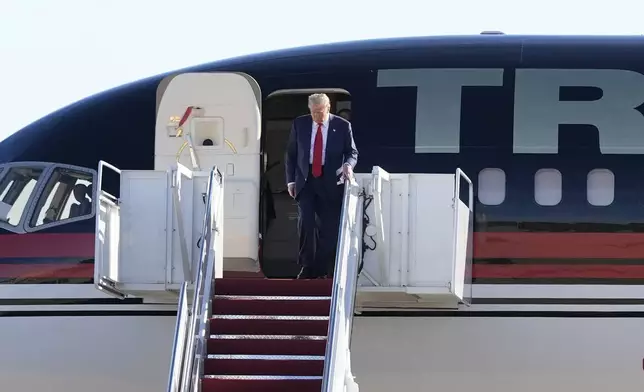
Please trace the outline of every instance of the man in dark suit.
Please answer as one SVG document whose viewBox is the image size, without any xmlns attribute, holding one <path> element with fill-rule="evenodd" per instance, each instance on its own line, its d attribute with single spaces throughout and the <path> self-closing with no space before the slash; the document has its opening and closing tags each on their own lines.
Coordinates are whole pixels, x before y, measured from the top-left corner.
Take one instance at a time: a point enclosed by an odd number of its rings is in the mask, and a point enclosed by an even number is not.
<svg viewBox="0 0 644 392">
<path fill-rule="evenodd" d="M 307 279 L 327 276 L 331 272 L 335 259 L 344 185 L 338 180 L 351 177 L 358 158 L 358 152 L 353 138 L 351 124 L 341 117 L 330 114 L 330 100 L 326 94 L 313 94 L 309 98 L 310 115 L 300 116 L 294 120 L 289 139 L 285 158 L 286 176 L 289 194 L 297 201 L 299 216 L 298 226 L 299 242 L 299 252 L 298 259 L 301 269 L 298 279 Z"/>
</svg>

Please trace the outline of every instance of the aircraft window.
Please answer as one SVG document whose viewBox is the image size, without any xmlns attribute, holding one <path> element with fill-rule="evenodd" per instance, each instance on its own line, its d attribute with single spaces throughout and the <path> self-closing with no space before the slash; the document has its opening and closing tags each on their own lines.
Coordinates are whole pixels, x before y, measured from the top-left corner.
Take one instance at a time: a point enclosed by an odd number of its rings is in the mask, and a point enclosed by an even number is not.
<svg viewBox="0 0 644 392">
<path fill-rule="evenodd" d="M 504 202 L 506 190 L 506 177 L 505 173 L 502 169 L 494 168 L 487 168 L 479 171 L 478 182 L 478 198 L 481 203 L 487 205 L 498 205 Z"/>
<path fill-rule="evenodd" d="M 30 167 L 17 167 L 9 169 L 0 183 L 0 222 L 8 223 L 13 226 L 17 226 L 27 206 L 39 178 L 43 171 L 42 169 Z"/>
<path fill-rule="evenodd" d="M 92 205 L 92 173 L 64 168 L 57 168 L 51 176 L 39 200 L 34 214 L 30 223 L 31 227 L 35 227 L 56 222 L 60 222 L 69 219 L 92 215 L 93 210 Z"/>
<path fill-rule="evenodd" d="M 535 194 L 534 196 L 536 203 L 542 206 L 554 206 L 560 203 L 562 199 L 562 174 L 556 169 L 552 169 L 541 169 L 537 171 L 534 178 L 535 184 Z"/>
<path fill-rule="evenodd" d="M 595 169 L 590 172 L 587 177 L 587 197 L 588 203 L 594 206 L 608 206 L 614 201 L 614 174 L 609 169 Z"/>
</svg>

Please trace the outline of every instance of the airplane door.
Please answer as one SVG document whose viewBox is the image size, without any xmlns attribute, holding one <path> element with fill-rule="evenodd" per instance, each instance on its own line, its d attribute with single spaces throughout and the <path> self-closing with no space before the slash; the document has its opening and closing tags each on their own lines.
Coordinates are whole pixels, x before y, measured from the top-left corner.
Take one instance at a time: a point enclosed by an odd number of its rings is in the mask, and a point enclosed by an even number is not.
<svg viewBox="0 0 644 392">
<path fill-rule="evenodd" d="M 224 268 L 230 270 L 256 268 L 259 240 L 260 148 L 261 124 L 261 93 L 259 85 L 251 76 L 241 73 L 222 72 L 218 73 L 185 73 L 167 77 L 159 84 L 157 96 L 159 97 L 155 135 L 155 170 L 166 170 L 178 161 L 194 170 L 208 171 L 216 165 L 224 176 Z M 200 233 L 196 233 L 193 243 L 197 242 Z"/>
</svg>

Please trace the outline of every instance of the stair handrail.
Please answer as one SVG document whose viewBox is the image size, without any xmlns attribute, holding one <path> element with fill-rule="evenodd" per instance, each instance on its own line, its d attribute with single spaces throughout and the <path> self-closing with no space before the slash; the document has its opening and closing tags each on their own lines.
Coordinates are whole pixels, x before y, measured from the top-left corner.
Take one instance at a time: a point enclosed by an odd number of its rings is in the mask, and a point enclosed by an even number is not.
<svg viewBox="0 0 644 392">
<path fill-rule="evenodd" d="M 175 326 L 175 330 L 168 383 L 167 392 L 178 392 L 181 387 L 182 379 L 182 374 L 185 358 L 185 351 L 187 343 L 187 329 L 191 316 L 191 312 L 188 303 L 188 282 L 184 282 L 181 287 L 179 296 L 177 320 Z"/>
<path fill-rule="evenodd" d="M 325 357 L 322 392 L 358 392 L 358 386 L 354 379 L 351 368 L 350 344 L 356 292 L 358 283 L 358 272 L 362 250 L 363 199 L 364 195 L 356 180 L 352 178 L 345 184 L 336 257 L 327 342 Z"/>
<path fill-rule="evenodd" d="M 211 311 L 210 305 L 214 287 L 214 271 L 216 255 L 220 250 L 213 247 L 213 232 L 219 231 L 218 227 L 221 223 L 220 212 L 223 195 L 223 176 L 215 165 L 210 173 L 206 195 L 205 215 L 202 230 L 201 252 L 193 280 L 191 305 L 189 315 L 185 320 L 178 320 L 175 336 L 180 335 L 178 331 L 181 326 L 181 322 L 185 323 L 186 334 L 185 343 L 181 345 L 180 337 L 177 344 L 173 347 L 171 376 L 168 386 L 168 392 L 190 392 L 198 390 L 199 383 L 203 376 L 204 361 L 207 354 L 206 345 L 208 336 L 206 336 L 207 326 Z M 177 375 L 174 371 L 174 367 L 179 362 L 181 366 Z M 178 385 L 178 389 L 171 389 L 176 385 Z M 186 286 L 186 298 L 188 286 Z M 175 382 L 178 377 L 179 381 Z"/>
</svg>

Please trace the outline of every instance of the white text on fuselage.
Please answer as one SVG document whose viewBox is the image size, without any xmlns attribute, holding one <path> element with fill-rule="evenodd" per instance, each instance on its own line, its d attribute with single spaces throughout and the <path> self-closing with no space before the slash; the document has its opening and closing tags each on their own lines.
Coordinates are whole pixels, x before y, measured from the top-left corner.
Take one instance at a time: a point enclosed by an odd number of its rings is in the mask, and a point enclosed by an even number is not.
<svg viewBox="0 0 644 392">
<path fill-rule="evenodd" d="M 554 154 L 558 152 L 558 129 L 560 124 L 573 124 L 592 125 L 598 129 L 600 150 L 603 154 L 644 154 L 644 116 L 636 108 L 644 103 L 644 75 L 634 71 L 609 69 L 515 69 L 513 141 L 513 153 Z M 459 153 L 462 88 L 466 86 L 503 86 L 503 69 L 395 69 L 378 71 L 377 87 L 417 87 L 415 146 L 416 153 Z M 560 101 L 559 96 L 560 87 L 593 87 L 602 90 L 601 98 L 591 101 Z"/>
</svg>

